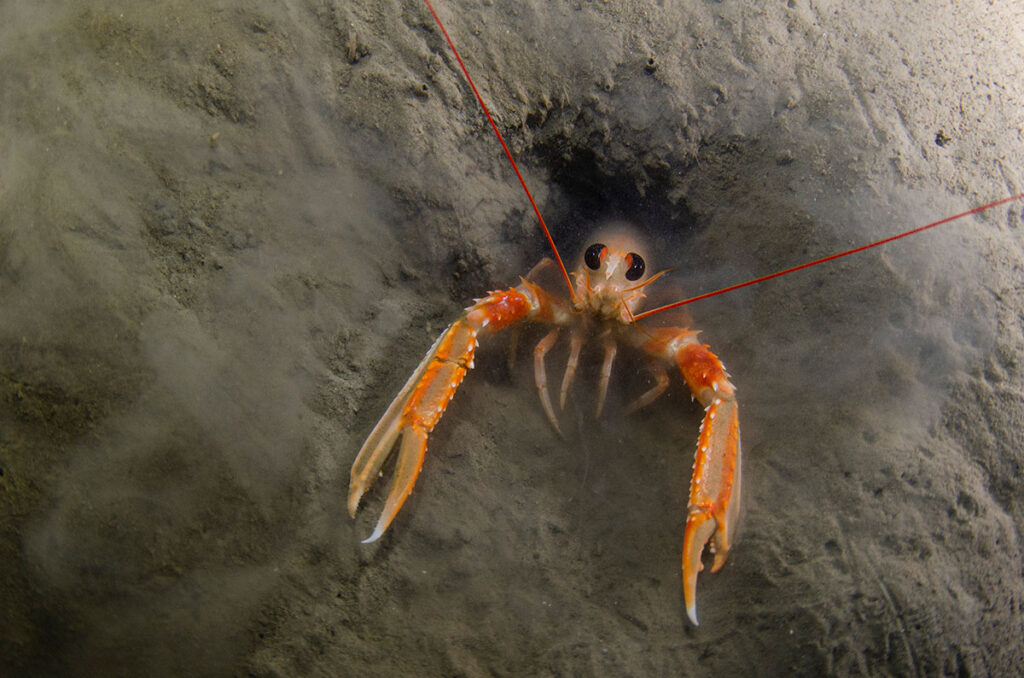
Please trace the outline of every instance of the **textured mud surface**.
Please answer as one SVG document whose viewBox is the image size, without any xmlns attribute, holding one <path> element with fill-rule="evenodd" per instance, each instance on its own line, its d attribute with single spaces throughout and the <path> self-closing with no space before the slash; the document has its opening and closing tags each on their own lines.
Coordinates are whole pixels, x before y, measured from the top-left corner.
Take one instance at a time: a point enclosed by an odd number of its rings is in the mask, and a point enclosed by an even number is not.
<svg viewBox="0 0 1024 678">
<path fill-rule="evenodd" d="M 741 397 L 746 465 L 744 525 L 727 567 L 698 584 L 699 629 L 685 621 L 678 567 L 686 489 L 700 414 L 680 385 L 642 414 L 623 418 L 620 407 L 648 384 L 642 364 L 622 356 L 606 416 L 594 422 L 592 362 L 565 412 L 566 441 L 546 426 L 524 357 L 509 371 L 503 338 L 487 347 L 435 434 L 416 492 L 381 543 L 361 547 L 382 503 L 375 493 L 355 522 L 344 511 L 349 468 L 359 445 L 439 331 L 474 295 L 513 282 L 547 252 L 523 197 L 425 8 L 414 2 L 0 3 L 0 511 L 0 673 L 7 675 L 379 675 L 1013 675 L 1024 662 L 1024 475 L 1024 303 L 1021 205 L 1011 205 L 904 242 L 690 307 L 694 324 L 731 369 Z M 676 267 L 662 288 L 665 299 L 708 290 L 897 232 L 1023 190 L 1024 18 L 1015 3 L 613 2 L 439 2 L 439 8 L 521 163 L 559 242 L 574 260 L 595 224 L 628 218 L 650 237 L 652 267 Z"/>
</svg>

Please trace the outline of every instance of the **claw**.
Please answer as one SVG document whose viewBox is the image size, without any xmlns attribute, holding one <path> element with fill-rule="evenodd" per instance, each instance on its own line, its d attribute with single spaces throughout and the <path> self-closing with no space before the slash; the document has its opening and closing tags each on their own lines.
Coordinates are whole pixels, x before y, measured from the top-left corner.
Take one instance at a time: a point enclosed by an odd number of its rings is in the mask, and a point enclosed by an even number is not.
<svg viewBox="0 0 1024 678">
<path fill-rule="evenodd" d="M 383 535 L 412 491 L 423 463 L 429 434 L 440 419 L 467 372 L 472 366 L 479 335 L 499 331 L 535 313 L 546 319 L 563 318 L 563 311 L 541 290 L 525 280 L 521 287 L 493 292 L 470 307 L 440 335 L 413 374 L 392 402 L 361 448 L 352 466 L 348 504 L 349 513 L 354 517 L 362 497 L 380 475 L 383 466 L 401 437 L 397 463 L 384 508 L 373 532 L 363 543 L 372 543 Z"/>
<path fill-rule="evenodd" d="M 429 433 L 445 409 L 472 363 L 478 330 L 458 320 L 441 335 L 375 427 L 361 449 L 352 467 L 348 505 L 349 514 L 354 517 L 362 496 L 374 483 L 400 435 L 402 439 L 394 475 L 382 513 L 372 534 L 363 543 L 375 542 L 385 532 L 411 492 L 423 463 Z"/>
<path fill-rule="evenodd" d="M 691 507 L 684 532 L 683 559 L 682 565 L 683 573 L 684 597 L 687 613 L 694 626 L 699 625 L 696 614 L 696 593 L 697 575 L 703 568 L 702 557 L 705 544 L 709 541 L 717 529 L 717 524 L 709 507 Z"/>
<path fill-rule="evenodd" d="M 703 569 L 702 560 L 705 545 L 710 541 L 712 551 L 715 555 L 712 572 L 717 572 L 725 563 L 736 527 L 741 495 L 741 447 L 738 410 L 734 387 L 721 361 L 704 345 L 697 343 L 697 332 L 679 328 L 663 328 L 641 335 L 638 343 L 649 354 L 676 363 L 692 394 L 705 408 L 691 480 L 682 557 L 683 593 L 688 616 L 694 625 L 698 625 L 696 610 L 696 590 L 698 573 Z M 645 404 L 651 393 L 641 396 L 640 402 Z"/>
<path fill-rule="evenodd" d="M 741 450 L 737 403 L 730 397 L 715 397 L 707 409 L 698 443 L 698 448 L 691 485 L 687 521 L 685 526 L 682 563 L 684 596 L 688 616 L 694 625 L 698 625 L 696 610 L 696 589 L 698 573 L 703 569 L 702 558 L 705 546 L 709 541 L 714 558 L 711 572 L 718 572 L 727 559 L 739 512 L 741 483 Z"/>
<path fill-rule="evenodd" d="M 351 470 L 350 488 L 347 507 L 350 515 L 354 518 L 362 496 L 374 483 L 391 452 L 398 437 L 404 430 L 403 414 L 414 391 L 422 379 L 448 332 L 437 338 L 427 355 L 390 405 L 361 448 Z"/>
<path fill-rule="evenodd" d="M 366 544 L 374 542 L 382 536 L 412 491 L 423 462 L 427 445 L 427 432 L 418 426 L 411 426 L 405 431 L 394 476 L 384 508 L 372 534 L 361 543 Z"/>
</svg>

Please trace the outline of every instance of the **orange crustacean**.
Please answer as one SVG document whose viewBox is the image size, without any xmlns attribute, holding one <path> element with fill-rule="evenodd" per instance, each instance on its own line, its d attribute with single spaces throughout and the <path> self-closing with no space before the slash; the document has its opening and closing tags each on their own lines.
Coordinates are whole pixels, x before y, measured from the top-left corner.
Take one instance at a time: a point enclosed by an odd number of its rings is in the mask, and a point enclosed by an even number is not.
<svg viewBox="0 0 1024 678">
<path fill-rule="evenodd" d="M 850 255 L 1024 198 L 1024 193 L 1009 196 L 911 230 L 714 291 L 641 312 L 646 288 L 665 272 L 650 275 L 639 239 L 628 228 L 600 233 L 584 251 L 572 281 L 552 237 L 507 145 L 445 28 L 429 0 L 423 0 L 437 24 L 528 197 L 555 259 L 545 259 L 515 287 L 494 291 L 472 305 L 442 333 L 371 432 L 352 466 L 348 508 L 353 517 L 364 494 L 374 483 L 395 447 L 400 449 L 394 475 L 381 516 L 366 543 L 377 541 L 388 528 L 413 488 L 424 459 L 428 438 L 473 363 L 480 338 L 526 321 L 551 327 L 534 349 L 534 375 L 543 410 L 554 428 L 561 433 L 547 383 L 545 359 L 563 330 L 570 334 L 569 358 L 561 383 L 559 402 L 563 409 L 585 338 L 597 336 L 604 354 L 598 385 L 597 413 L 602 411 L 618 346 L 629 346 L 650 356 L 655 367 L 655 385 L 629 405 L 628 412 L 650 404 L 669 386 L 667 364 L 675 364 L 695 399 L 705 408 L 691 479 L 682 548 L 683 595 L 688 616 L 696 625 L 696 586 L 706 545 L 714 554 L 712 573 L 723 567 L 734 540 L 741 496 L 741 444 L 736 389 L 719 358 L 696 339 L 698 333 L 686 327 L 643 327 L 637 321 L 664 311 Z M 535 271 L 555 264 L 569 289 L 568 301 L 548 292 L 533 280 Z"/>
<path fill-rule="evenodd" d="M 480 338 L 525 321 L 552 326 L 534 349 L 534 375 L 542 406 L 554 429 L 560 430 L 547 383 L 545 357 L 563 330 L 570 332 L 569 358 L 561 384 L 559 400 L 562 407 L 574 378 L 585 337 L 597 335 L 603 348 L 596 409 L 601 412 L 619 344 L 634 347 L 655 359 L 656 384 L 629 406 L 629 411 L 651 404 L 670 383 L 664 364 L 674 365 L 705 410 L 690 487 L 682 563 L 685 602 L 689 618 L 696 624 L 696 582 L 705 545 L 710 541 L 715 557 L 712 571 L 717 571 L 725 562 L 735 530 L 740 501 L 741 453 L 738 407 L 734 386 L 720 360 L 697 339 L 697 332 L 684 327 L 641 328 L 634 320 L 645 295 L 644 289 L 662 274 L 650 275 L 637 240 L 629 231 L 604 232 L 585 250 L 575 277 L 573 300 L 566 303 L 525 277 L 517 287 L 492 292 L 472 305 L 441 334 L 368 437 L 352 467 L 348 507 L 352 516 L 401 437 L 393 481 L 376 528 L 366 542 L 375 541 L 385 532 L 413 488 L 423 461 L 429 436 L 473 363 Z"/>
</svg>

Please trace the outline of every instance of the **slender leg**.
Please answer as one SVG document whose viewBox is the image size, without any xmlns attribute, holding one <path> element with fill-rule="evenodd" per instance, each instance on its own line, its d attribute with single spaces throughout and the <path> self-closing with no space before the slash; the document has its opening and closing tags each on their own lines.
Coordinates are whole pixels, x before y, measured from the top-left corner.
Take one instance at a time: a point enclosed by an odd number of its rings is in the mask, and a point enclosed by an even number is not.
<svg viewBox="0 0 1024 678">
<path fill-rule="evenodd" d="M 547 384 L 545 365 L 544 361 L 546 355 L 554 345 L 560 331 L 556 328 L 550 331 L 536 346 L 534 350 L 534 371 L 536 384 L 543 408 L 550 422 L 557 432 L 562 435 L 561 431 L 554 413 Z"/>
<path fill-rule="evenodd" d="M 624 414 L 628 415 L 640 409 L 649 405 L 662 395 L 669 385 L 669 376 L 663 365 L 654 363 L 651 367 L 657 383 L 651 388 L 635 400 L 624 410 Z"/>
<path fill-rule="evenodd" d="M 509 346 L 507 360 L 507 368 L 510 375 L 512 374 L 515 364 L 515 360 L 518 347 L 519 339 L 521 335 L 521 328 L 517 326 L 511 330 L 510 335 Z"/>
<path fill-rule="evenodd" d="M 600 377 L 597 407 L 595 416 L 599 417 L 603 409 L 613 364 L 617 351 L 617 345 L 614 340 L 608 333 L 603 336 L 604 356 Z"/>
<path fill-rule="evenodd" d="M 544 257 L 529 271 L 525 277 L 525 280 L 532 282 L 535 277 L 542 271 L 554 265 L 554 260 L 549 257 Z"/>
<path fill-rule="evenodd" d="M 570 353 L 561 385 L 560 400 L 560 409 L 564 410 L 566 400 L 568 391 L 575 377 L 582 345 L 583 343 L 583 337 L 579 330 L 574 330 L 571 336 L 570 343 Z"/>
</svg>

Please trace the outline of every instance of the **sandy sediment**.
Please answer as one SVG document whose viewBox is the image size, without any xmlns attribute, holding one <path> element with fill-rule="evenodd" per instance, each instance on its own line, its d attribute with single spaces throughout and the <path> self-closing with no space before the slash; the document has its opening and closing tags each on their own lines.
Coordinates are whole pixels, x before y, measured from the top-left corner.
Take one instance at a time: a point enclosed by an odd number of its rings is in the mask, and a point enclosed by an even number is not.
<svg viewBox="0 0 1024 678">
<path fill-rule="evenodd" d="M 229 2 L 0 4 L 0 512 L 0 673 L 15 675 L 1013 675 L 1021 667 L 1024 383 L 1021 204 L 1009 205 L 890 246 L 690 307 L 693 324 L 726 363 L 739 389 L 745 451 L 744 521 L 728 566 L 698 583 L 699 629 L 685 621 L 678 566 L 687 485 L 700 415 L 680 382 L 647 411 L 623 418 L 621 407 L 652 382 L 641 361 L 622 355 L 605 416 L 592 419 L 597 350 L 590 351 L 563 418 L 564 441 L 546 425 L 524 356 L 509 371 L 504 337 L 487 345 L 435 434 L 415 493 L 380 543 L 362 547 L 382 500 L 371 493 L 355 522 L 345 512 L 349 467 L 362 441 L 438 333 L 474 296 L 514 282 L 547 252 L 531 212 L 429 15 L 418 2 Z M 530 2 L 437 3 L 567 256 L 575 260 L 596 225 L 618 219 L 632 221 L 650 240 L 649 265 L 674 268 L 658 294 L 665 299 L 703 292 L 898 232 L 1022 190 L 1022 14 L 1013 3 L 752 3 Z M 565 346 L 550 356 L 556 374 Z"/>
</svg>

